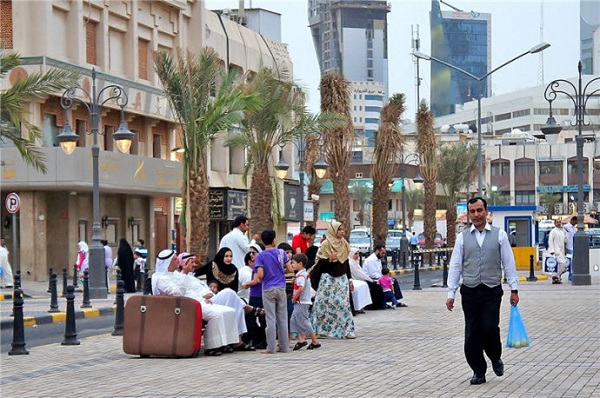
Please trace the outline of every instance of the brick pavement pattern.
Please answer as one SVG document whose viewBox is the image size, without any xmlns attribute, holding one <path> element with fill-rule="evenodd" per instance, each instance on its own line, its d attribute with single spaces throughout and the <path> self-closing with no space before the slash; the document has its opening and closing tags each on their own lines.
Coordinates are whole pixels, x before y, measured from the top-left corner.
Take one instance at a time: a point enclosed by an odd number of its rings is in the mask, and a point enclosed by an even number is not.
<svg viewBox="0 0 600 398">
<path fill-rule="evenodd" d="M 521 283 L 519 307 L 531 340 L 531 348 L 504 348 L 505 376 L 496 378 L 489 365 L 486 384 L 475 386 L 469 384 L 471 372 L 463 356 L 463 317 L 459 294 L 452 314 L 445 309 L 446 289 L 436 288 L 404 292 L 409 307 L 396 310 L 370 311 L 355 318 L 358 338 L 354 340 L 323 340 L 321 349 L 296 351 L 285 354 L 263 355 L 257 352 L 238 352 L 217 357 L 202 357 L 187 359 L 143 359 L 123 354 L 121 337 L 105 335 L 81 339 L 80 346 L 62 346 L 58 344 L 29 348 L 30 354 L 23 356 L 1 355 L 0 397 L 84 396 L 89 397 L 371 397 L 600 397 L 600 278 L 594 277 L 591 286 L 551 285 L 549 281 Z M 508 289 L 506 285 L 501 314 L 501 336 L 505 341 L 509 318 Z"/>
</svg>

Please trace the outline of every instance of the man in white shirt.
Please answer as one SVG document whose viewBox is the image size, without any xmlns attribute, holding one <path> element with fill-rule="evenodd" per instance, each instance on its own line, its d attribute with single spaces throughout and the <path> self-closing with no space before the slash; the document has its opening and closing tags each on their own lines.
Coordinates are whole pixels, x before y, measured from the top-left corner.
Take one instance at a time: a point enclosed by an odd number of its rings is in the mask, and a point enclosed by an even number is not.
<svg viewBox="0 0 600 398">
<path fill-rule="evenodd" d="M 449 311 L 453 311 L 456 291 L 460 288 L 461 302 L 465 320 L 465 336 L 464 351 L 467 362 L 473 371 L 473 376 L 469 383 L 473 385 L 478 385 L 486 382 L 487 363 L 484 354 L 491 360 L 493 371 L 498 376 L 504 375 L 504 365 L 501 359 L 502 345 L 499 326 L 502 297 L 504 293 L 501 281 L 503 268 L 511 290 L 510 304 L 515 306 L 519 303 L 518 288 L 518 279 L 514 257 L 506 232 L 487 223 L 488 208 L 486 200 L 478 196 L 467 201 L 468 213 L 473 225 L 457 236 L 451 259 L 447 283 L 448 291 L 446 306 Z M 462 285 L 459 283 L 461 275 L 463 280 Z"/>
<path fill-rule="evenodd" d="M 364 272 L 372 279 L 376 282 L 382 275 L 381 271 L 382 267 L 381 259 L 386 256 L 386 250 L 384 245 L 379 244 L 375 248 L 373 253 L 368 257 L 365 260 L 362 267 Z"/>
<path fill-rule="evenodd" d="M 233 229 L 222 238 L 219 245 L 219 249 L 226 247 L 232 250 L 233 257 L 232 261 L 239 270 L 244 266 L 244 258 L 250 247 L 250 245 L 256 239 L 257 235 L 256 234 L 251 243 L 246 234 L 249 228 L 249 219 L 245 216 L 237 216 L 233 223 Z"/>
<path fill-rule="evenodd" d="M 548 250 L 550 254 L 554 256 L 558 264 L 557 272 L 552 275 L 552 284 L 562 284 L 560 277 L 565 269 L 566 262 L 565 253 L 565 245 L 568 240 L 562 227 L 562 221 L 559 219 L 554 220 L 555 228 L 550 231 L 548 242 Z"/>
<path fill-rule="evenodd" d="M 578 220 L 577 216 L 573 216 L 570 220 L 564 227 L 565 230 L 567 234 L 566 254 L 573 254 L 573 239 L 575 234 L 577 230 L 577 226 Z"/>
</svg>

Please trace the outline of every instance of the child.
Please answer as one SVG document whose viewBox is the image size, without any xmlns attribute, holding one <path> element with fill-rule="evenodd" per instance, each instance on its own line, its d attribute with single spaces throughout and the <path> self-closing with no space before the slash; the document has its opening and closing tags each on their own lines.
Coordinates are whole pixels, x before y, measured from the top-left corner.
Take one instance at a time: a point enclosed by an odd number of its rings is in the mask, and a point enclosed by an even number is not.
<svg viewBox="0 0 600 398">
<path fill-rule="evenodd" d="M 218 293 L 219 293 L 218 284 L 218 282 L 214 280 L 213 280 L 208 283 L 208 286 L 211 292 L 215 295 Z"/>
<path fill-rule="evenodd" d="M 306 349 L 315 349 L 321 347 L 312 326 L 309 316 L 309 308 L 311 304 L 311 286 L 308 274 L 305 268 L 309 258 L 304 254 L 301 253 L 293 255 L 291 263 L 293 269 L 296 273 L 293 283 L 293 293 L 292 297 L 293 307 L 293 311 L 290 323 L 290 329 L 292 333 L 298 333 L 298 341 L 292 350 L 298 350 L 307 345 L 306 337 L 310 335 L 311 343 Z"/>
<path fill-rule="evenodd" d="M 394 294 L 394 279 L 389 276 L 389 270 L 387 267 L 383 267 L 381 273 L 382 271 L 382 277 L 378 278 L 378 282 L 381 286 L 384 294 L 384 309 L 387 302 L 391 301 L 393 305 L 391 308 L 395 310 L 398 303 L 396 298 Z M 389 306 L 386 307 L 389 308 Z"/>
<path fill-rule="evenodd" d="M 145 273 L 146 267 L 146 261 L 143 257 L 143 255 L 137 248 L 134 252 L 134 280 L 138 282 L 137 290 L 142 290 L 141 282 L 141 274 Z"/>
</svg>

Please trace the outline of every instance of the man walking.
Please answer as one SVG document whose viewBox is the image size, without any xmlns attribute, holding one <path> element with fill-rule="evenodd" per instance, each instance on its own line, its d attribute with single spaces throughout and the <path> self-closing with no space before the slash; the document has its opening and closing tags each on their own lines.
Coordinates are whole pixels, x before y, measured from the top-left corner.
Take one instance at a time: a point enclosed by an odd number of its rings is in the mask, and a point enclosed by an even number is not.
<svg viewBox="0 0 600 398">
<path fill-rule="evenodd" d="M 565 269 L 566 262 L 565 253 L 565 245 L 568 240 L 562 227 L 562 222 L 559 218 L 554 221 L 555 228 L 550 231 L 548 243 L 548 250 L 550 254 L 554 256 L 557 262 L 557 272 L 552 275 L 552 284 L 562 284 L 560 276 L 561 276 Z"/>
<path fill-rule="evenodd" d="M 245 216 L 237 216 L 233 222 L 233 229 L 222 238 L 220 242 L 219 249 L 226 247 L 232 250 L 233 258 L 233 262 L 239 270 L 245 266 L 244 258 L 249 249 L 251 243 L 246 234 L 249 228 L 249 219 Z M 256 234 L 253 240 L 257 238 Z"/>
<path fill-rule="evenodd" d="M 466 359 L 474 374 L 470 381 L 473 386 L 486 382 L 487 363 L 484 356 L 484 352 L 491 361 L 494 373 L 498 376 L 504 375 L 504 365 L 501 359 L 502 349 L 499 325 L 501 300 L 503 293 L 501 281 L 503 268 L 511 289 L 510 304 L 516 306 L 519 301 L 517 276 L 514 257 L 506 232 L 487 223 L 487 202 L 481 196 L 468 200 L 468 213 L 473 225 L 457 236 L 450 264 L 448 279 L 448 297 L 445 305 L 449 311 L 453 311 L 456 291 L 459 287 L 459 280 L 462 274 L 463 282 L 460 291 L 462 298 L 462 306 L 465 318 L 465 337 L 464 350 Z"/>
<path fill-rule="evenodd" d="M 566 253 L 567 254 L 573 254 L 573 239 L 575 234 L 577 230 L 578 217 L 576 216 L 572 216 L 569 222 L 564 226 L 564 230 L 565 230 L 567 234 Z"/>
</svg>

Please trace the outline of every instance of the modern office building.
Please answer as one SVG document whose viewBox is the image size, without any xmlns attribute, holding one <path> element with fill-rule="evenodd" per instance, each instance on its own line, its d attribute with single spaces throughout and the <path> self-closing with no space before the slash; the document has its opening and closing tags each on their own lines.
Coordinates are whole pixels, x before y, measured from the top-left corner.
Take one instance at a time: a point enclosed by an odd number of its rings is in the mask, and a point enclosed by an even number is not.
<svg viewBox="0 0 600 398">
<path fill-rule="evenodd" d="M 99 90 L 111 83 L 123 87 L 129 100 L 124 110 L 129 129 L 136 134 L 130 152 L 124 155 L 116 150 L 111 133 L 119 128 L 120 112 L 113 100 L 104 104 L 100 117 L 99 166 L 101 237 L 109 242 L 115 253 L 118 240 L 125 237 L 132 244 L 139 238 L 145 239 L 151 260 L 158 251 L 177 243 L 178 199 L 181 195 L 182 169 L 176 149 L 182 146 L 178 123 L 169 106 L 153 68 L 153 51 L 175 52 L 178 48 L 197 54 L 205 45 L 215 48 L 225 68 L 237 68 L 241 71 L 258 71 L 262 66 L 292 70 L 291 60 L 284 44 L 259 34 L 223 16 L 205 9 L 204 2 L 191 0 L 128 1 L 78 0 L 68 2 L 55 0 L 21 1 L 2 0 L 0 4 L 0 38 L 3 51 L 18 52 L 24 59 L 23 65 L 12 70 L 0 83 L 0 89 L 6 89 L 23 77 L 52 68 L 77 70 L 81 73 L 80 86 L 90 89 L 92 67 L 96 70 Z M 16 243 L 20 268 L 25 279 L 47 280 L 49 267 L 57 271 L 74 263 L 78 240 L 90 242 L 92 234 L 92 162 L 89 112 L 83 104 L 65 112 L 60 106 L 60 93 L 28 103 L 27 121 L 40 127 L 44 135 L 39 148 L 46 158 L 47 174 L 38 173 L 24 163 L 16 149 L 2 141 L 0 175 L 2 204 L 10 191 L 20 195 L 21 206 L 14 223 L 2 206 L 2 235 L 11 249 Z M 208 166 L 212 197 L 222 199 L 214 203 L 210 227 L 209 255 L 215 254 L 220 237 L 230 230 L 228 221 L 240 213 L 247 213 L 249 194 L 243 178 L 246 158 L 243 150 L 223 147 L 224 136 L 218 136 L 211 144 Z M 66 119 L 81 138 L 72 155 L 66 155 L 57 144 L 56 136 L 64 129 Z"/>
<path fill-rule="evenodd" d="M 431 35 L 431 55 L 436 58 L 445 61 L 478 77 L 484 75 L 491 69 L 491 14 L 472 11 L 466 12 L 455 8 L 451 11 L 441 11 L 439 0 L 432 0 L 430 19 Z M 491 82 L 489 77 L 479 83 L 465 75 L 433 61 L 431 65 L 431 109 L 434 116 L 441 116 L 454 113 L 456 106 L 480 97 L 487 97 Z"/>
<path fill-rule="evenodd" d="M 584 74 L 596 75 L 600 75 L 600 3 L 596 0 L 580 0 L 580 29 L 581 51 L 581 58 Z"/>
<path fill-rule="evenodd" d="M 379 125 L 379 111 L 387 101 L 388 91 L 388 57 L 387 14 L 390 10 L 390 5 L 384 0 L 308 0 L 308 17 L 321 73 L 323 75 L 331 71 L 339 71 L 350 82 L 351 96 L 351 115 L 353 119 L 358 145 L 374 145 L 373 136 Z"/>
</svg>

